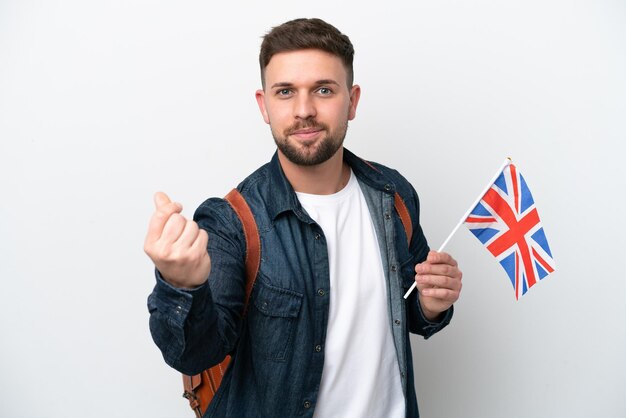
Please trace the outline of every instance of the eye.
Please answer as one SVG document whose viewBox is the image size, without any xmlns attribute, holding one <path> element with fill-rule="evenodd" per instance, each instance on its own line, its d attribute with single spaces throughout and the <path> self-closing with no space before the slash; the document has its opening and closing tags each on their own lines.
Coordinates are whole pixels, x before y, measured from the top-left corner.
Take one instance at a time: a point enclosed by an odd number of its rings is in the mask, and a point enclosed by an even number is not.
<svg viewBox="0 0 626 418">
<path fill-rule="evenodd" d="M 318 90 L 318 92 L 322 95 L 328 95 L 332 94 L 332 90 L 330 88 L 324 87 L 320 87 Z"/>
<path fill-rule="evenodd" d="M 276 91 L 276 95 L 278 96 L 282 96 L 283 97 L 287 96 L 291 94 L 291 90 L 287 88 L 283 88 L 285 89 L 280 89 Z"/>
</svg>

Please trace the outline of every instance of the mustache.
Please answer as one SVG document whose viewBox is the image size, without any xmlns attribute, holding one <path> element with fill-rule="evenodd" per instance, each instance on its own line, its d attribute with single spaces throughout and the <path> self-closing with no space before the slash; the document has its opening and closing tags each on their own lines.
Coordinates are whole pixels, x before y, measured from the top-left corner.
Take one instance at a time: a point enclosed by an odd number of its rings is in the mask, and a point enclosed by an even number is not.
<svg viewBox="0 0 626 418">
<path fill-rule="evenodd" d="M 298 121 L 285 130 L 285 135 L 291 135 L 300 130 L 306 129 L 329 130 L 326 124 L 320 123 L 313 119 L 307 119 L 302 121 Z"/>
</svg>

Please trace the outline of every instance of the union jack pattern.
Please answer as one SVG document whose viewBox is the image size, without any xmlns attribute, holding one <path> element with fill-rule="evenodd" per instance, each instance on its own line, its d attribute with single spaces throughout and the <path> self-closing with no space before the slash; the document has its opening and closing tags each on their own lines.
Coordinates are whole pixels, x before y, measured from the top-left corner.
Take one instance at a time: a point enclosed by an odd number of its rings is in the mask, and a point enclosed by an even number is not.
<svg viewBox="0 0 626 418">
<path fill-rule="evenodd" d="M 514 288 L 516 299 L 525 294 L 535 283 L 554 271 L 555 265 L 532 195 L 524 179 L 513 164 L 508 164 L 466 219 L 464 223 L 500 263 L 508 275 Z"/>
</svg>

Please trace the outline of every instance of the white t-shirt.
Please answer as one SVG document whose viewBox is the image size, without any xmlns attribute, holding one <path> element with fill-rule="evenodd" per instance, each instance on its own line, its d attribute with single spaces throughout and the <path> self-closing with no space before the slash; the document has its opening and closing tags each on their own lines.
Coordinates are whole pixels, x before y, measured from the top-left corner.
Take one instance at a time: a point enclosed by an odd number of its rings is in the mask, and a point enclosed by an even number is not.
<svg viewBox="0 0 626 418">
<path fill-rule="evenodd" d="M 298 199 L 311 217 L 322 228 L 327 242 L 330 272 L 330 306 L 325 351 L 325 359 L 320 389 L 314 417 L 319 418 L 380 418 L 405 417 L 405 405 L 396 353 L 391 332 L 387 301 L 387 289 L 378 242 L 367 203 L 356 178 L 352 172 L 348 185 L 336 194 L 328 195 L 316 195 L 297 193 Z"/>
</svg>

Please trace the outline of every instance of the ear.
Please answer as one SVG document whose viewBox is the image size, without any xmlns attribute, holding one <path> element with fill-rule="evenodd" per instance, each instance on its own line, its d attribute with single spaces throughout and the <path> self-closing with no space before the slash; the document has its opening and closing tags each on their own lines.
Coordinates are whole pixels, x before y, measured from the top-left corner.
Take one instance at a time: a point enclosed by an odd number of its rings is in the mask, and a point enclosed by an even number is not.
<svg viewBox="0 0 626 418">
<path fill-rule="evenodd" d="M 265 95 L 264 90 L 260 89 L 256 91 L 255 96 L 258 105 L 261 113 L 265 122 L 265 123 L 269 124 L 270 123 L 268 114 L 265 102 Z"/>
<path fill-rule="evenodd" d="M 352 120 L 354 119 L 356 115 L 356 111 L 357 107 L 360 97 L 361 90 L 359 85 L 353 85 L 350 92 L 350 104 L 349 109 L 348 120 Z"/>
</svg>

